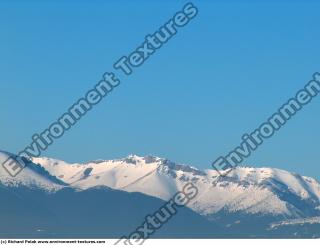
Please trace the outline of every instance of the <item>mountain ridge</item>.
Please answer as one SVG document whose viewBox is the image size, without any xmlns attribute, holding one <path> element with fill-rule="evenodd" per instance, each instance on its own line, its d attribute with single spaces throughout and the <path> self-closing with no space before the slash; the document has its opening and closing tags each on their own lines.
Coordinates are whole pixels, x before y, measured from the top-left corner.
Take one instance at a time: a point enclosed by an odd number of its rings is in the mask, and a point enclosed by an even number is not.
<svg viewBox="0 0 320 245">
<path fill-rule="evenodd" d="M 218 222 L 225 228 L 239 230 L 244 229 L 246 234 L 252 232 L 246 228 L 257 227 L 256 234 L 264 235 L 266 231 L 271 232 L 284 232 L 284 234 L 292 234 L 282 231 L 288 227 L 292 230 L 292 226 L 270 226 L 270 224 L 286 224 L 292 222 L 289 220 L 305 220 L 309 228 L 308 220 L 320 216 L 320 183 L 313 178 L 274 168 L 263 168 L 239 167 L 233 170 L 226 176 L 220 176 L 218 172 L 212 169 L 202 170 L 186 165 L 175 163 L 167 159 L 153 156 L 140 157 L 136 155 L 129 155 L 128 157 L 114 160 L 97 160 L 85 163 L 69 163 L 56 159 L 44 157 L 31 159 L 26 168 L 15 178 L 8 175 L 0 165 L 0 184 L 12 189 L 21 186 L 34 190 L 38 189 L 46 191 L 50 195 L 50 193 L 59 193 L 67 188 L 72 189 L 79 193 L 107 188 L 126 193 L 138 193 L 165 201 L 169 200 L 174 194 L 182 189 L 185 184 L 190 182 L 197 187 L 199 194 L 186 206 L 212 223 Z M 0 160 L 4 161 L 7 153 L 0 152 Z M 302 233 L 302 236 L 309 236 L 309 234 Z M 313 232 L 311 236 L 319 236 Z M 312 227 L 312 231 L 317 229 Z"/>
<path fill-rule="evenodd" d="M 83 190 L 97 186 L 105 186 L 115 189 L 130 192 L 139 192 L 165 200 L 170 199 L 187 182 L 191 182 L 199 188 L 199 196 L 188 206 L 201 215 L 211 215 L 225 209 L 231 212 L 244 211 L 251 214 L 267 214 L 278 215 L 295 218 L 302 218 L 318 214 L 320 207 L 320 185 L 314 178 L 303 176 L 283 170 L 274 168 L 263 168 L 239 167 L 231 171 L 228 176 L 222 177 L 216 170 L 201 170 L 187 165 L 177 164 L 167 159 L 154 156 L 141 157 L 136 155 L 129 155 L 128 157 L 111 160 L 97 160 L 85 163 L 68 163 L 64 161 L 47 157 L 33 158 L 27 169 L 34 168 L 38 175 L 45 173 L 48 179 L 53 179 L 55 183 Z"/>
</svg>

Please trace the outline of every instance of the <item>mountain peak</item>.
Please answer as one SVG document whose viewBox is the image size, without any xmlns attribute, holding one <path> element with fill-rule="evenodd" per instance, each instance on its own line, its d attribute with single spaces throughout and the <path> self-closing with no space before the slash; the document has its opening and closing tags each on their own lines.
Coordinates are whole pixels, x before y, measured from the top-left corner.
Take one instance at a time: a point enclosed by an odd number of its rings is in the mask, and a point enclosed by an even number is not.
<svg viewBox="0 0 320 245">
<path fill-rule="evenodd" d="M 210 215 L 220 212 L 243 212 L 253 214 L 279 215 L 297 218 L 312 215 L 320 215 L 320 185 L 315 179 L 298 175 L 281 169 L 271 168 L 238 167 L 232 170 L 227 176 L 223 177 L 215 170 L 210 169 L 203 171 L 188 165 L 178 164 L 166 159 L 151 155 L 141 156 L 132 154 L 124 158 L 112 160 L 98 160 L 85 163 L 70 163 L 60 160 L 42 157 L 32 159 L 32 164 L 19 174 L 17 180 L 24 179 L 26 183 L 40 183 L 40 185 L 65 187 L 60 183 L 67 183 L 69 187 L 84 190 L 101 186 L 129 192 L 138 192 L 163 199 L 168 200 L 187 183 L 190 182 L 198 188 L 199 194 L 196 199 L 189 203 L 189 207 L 199 213 L 205 215 Z M 0 181 L 3 182 L 3 176 L 0 176 Z"/>
<path fill-rule="evenodd" d="M 156 163 L 160 163 L 165 160 L 165 159 L 155 156 L 150 155 L 144 156 L 144 157 L 133 154 L 129 154 L 131 155 L 119 160 L 126 162 L 127 163 L 135 164 L 140 163 L 145 164 Z"/>
</svg>

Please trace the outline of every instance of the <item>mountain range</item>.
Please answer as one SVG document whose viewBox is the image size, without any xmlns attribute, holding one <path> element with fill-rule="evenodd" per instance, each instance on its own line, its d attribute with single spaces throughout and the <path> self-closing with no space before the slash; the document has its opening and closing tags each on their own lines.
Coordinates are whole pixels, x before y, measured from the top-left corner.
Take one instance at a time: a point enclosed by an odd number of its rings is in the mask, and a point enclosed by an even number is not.
<svg viewBox="0 0 320 245">
<path fill-rule="evenodd" d="M 61 238 L 84 237 L 115 238 L 131 233 L 143 220 L 147 214 L 152 214 L 185 185 L 190 182 L 198 188 L 199 194 L 171 220 L 153 235 L 157 238 L 233 238 L 238 237 L 245 238 L 262 237 L 271 238 L 320 237 L 320 183 L 315 179 L 279 169 L 269 168 L 236 167 L 226 176 L 220 176 L 216 170 L 201 170 L 187 165 L 177 164 L 167 159 L 151 156 L 142 157 L 133 155 L 121 159 L 111 160 L 98 160 L 85 163 L 68 163 L 61 160 L 43 157 L 31 159 L 24 170 L 15 177 L 11 177 L 0 165 L 0 196 L 2 201 L 0 205 L 0 237 Z M 5 161 L 9 153 L 2 151 L 0 155 L 0 162 Z"/>
</svg>

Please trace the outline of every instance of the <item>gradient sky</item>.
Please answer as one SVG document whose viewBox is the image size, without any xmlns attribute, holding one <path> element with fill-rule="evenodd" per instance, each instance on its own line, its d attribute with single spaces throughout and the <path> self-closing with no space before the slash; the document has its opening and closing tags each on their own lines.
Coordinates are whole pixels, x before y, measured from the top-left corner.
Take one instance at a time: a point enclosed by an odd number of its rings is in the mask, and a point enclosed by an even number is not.
<svg viewBox="0 0 320 245">
<path fill-rule="evenodd" d="M 210 168 L 211 162 L 220 156 L 226 154 L 240 144 L 242 135 L 254 130 L 310 80 L 313 73 L 320 70 L 319 62 L 320 52 L 319 10 L 320 4 L 315 1 L 272 1 L 196 1 L 192 1 L 199 8 L 199 14 L 173 38 L 130 76 L 126 77 L 120 71 L 115 72 L 122 79 L 122 84 L 60 139 L 55 142 L 43 155 L 75 162 L 83 162 L 95 159 L 110 159 L 123 157 L 133 153 L 139 155 L 155 155 L 168 158 L 177 162 L 191 164 L 201 169 Z M 0 149 L 17 153 L 30 143 L 32 135 L 43 131 L 99 80 L 105 71 L 114 71 L 112 64 L 123 55 L 127 55 L 142 43 L 146 35 L 153 32 L 182 8 L 186 1 L 115 1 L 30 1 L 0 1 L 0 102 L 1 106 Z M 319 142 L 320 98 L 316 98 L 270 139 L 269 139 L 246 161 L 246 165 L 277 167 L 320 179 Z"/>
</svg>

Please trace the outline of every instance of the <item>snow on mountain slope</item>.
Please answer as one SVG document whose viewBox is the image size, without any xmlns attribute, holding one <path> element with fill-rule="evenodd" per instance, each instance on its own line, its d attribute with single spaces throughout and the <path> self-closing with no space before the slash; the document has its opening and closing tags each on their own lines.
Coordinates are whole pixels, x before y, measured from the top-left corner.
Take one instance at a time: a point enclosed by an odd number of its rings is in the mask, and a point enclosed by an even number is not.
<svg viewBox="0 0 320 245">
<path fill-rule="evenodd" d="M 45 169 L 32 163 L 27 167 L 19 174 L 15 177 L 10 176 L 3 167 L 2 163 L 6 161 L 12 154 L 7 153 L 0 150 L 0 184 L 5 186 L 12 187 L 25 186 L 31 188 L 40 188 L 50 192 L 59 190 L 64 187 L 64 183 L 48 173 Z"/>
<path fill-rule="evenodd" d="M 278 222 L 277 222 L 270 224 L 270 227 L 271 229 L 274 228 L 281 226 L 295 225 L 312 224 L 320 224 L 320 217 L 309 217 L 311 218 L 306 218 L 296 219 L 286 220 Z"/>
<path fill-rule="evenodd" d="M 203 215 L 210 215 L 225 210 L 229 212 L 240 212 L 296 218 L 320 214 L 320 185 L 316 180 L 278 169 L 264 168 L 248 168 L 240 167 L 235 169 L 226 177 L 219 176 L 218 172 L 213 170 L 201 171 L 189 166 L 176 164 L 165 159 L 151 156 L 142 157 L 131 155 L 126 158 L 115 160 L 102 160 L 81 164 L 77 163 L 73 164 L 54 159 L 44 158 L 33 158 L 34 163 L 38 163 L 54 176 L 76 188 L 85 189 L 101 185 L 129 192 L 138 192 L 168 200 L 189 181 L 193 183 L 198 187 L 199 193 L 195 199 L 189 204 L 190 208 Z"/>
</svg>

